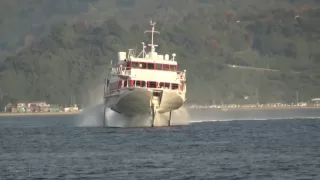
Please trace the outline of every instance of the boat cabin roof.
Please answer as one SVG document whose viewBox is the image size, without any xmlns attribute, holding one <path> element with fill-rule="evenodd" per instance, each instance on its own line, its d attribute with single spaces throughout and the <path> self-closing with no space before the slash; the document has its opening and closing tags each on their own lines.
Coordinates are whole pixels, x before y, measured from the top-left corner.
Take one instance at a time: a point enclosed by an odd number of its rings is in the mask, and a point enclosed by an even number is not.
<svg viewBox="0 0 320 180">
<path fill-rule="evenodd" d="M 170 59 L 169 54 L 162 55 L 158 54 L 155 50 L 158 45 L 154 44 L 154 34 L 159 34 L 161 33 L 157 31 L 156 32 L 154 27 L 156 23 L 150 20 L 150 24 L 152 28 L 151 31 L 145 31 L 145 33 L 151 33 L 151 44 L 147 45 L 150 46 L 150 52 L 146 52 L 146 47 L 144 42 L 142 42 L 142 50 L 138 56 L 135 56 L 133 49 L 129 49 L 128 55 L 126 52 L 118 52 L 118 65 L 127 62 L 133 62 L 152 63 L 165 64 L 174 65 L 178 65 L 177 61 L 175 61 L 175 57 L 176 55 L 177 54 L 173 53 L 171 58 Z"/>
</svg>

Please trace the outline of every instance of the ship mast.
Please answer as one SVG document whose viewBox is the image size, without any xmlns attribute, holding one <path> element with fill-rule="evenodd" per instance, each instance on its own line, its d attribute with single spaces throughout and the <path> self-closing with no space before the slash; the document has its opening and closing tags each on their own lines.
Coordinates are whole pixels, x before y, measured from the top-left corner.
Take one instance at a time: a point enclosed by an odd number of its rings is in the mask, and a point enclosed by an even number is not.
<svg viewBox="0 0 320 180">
<path fill-rule="evenodd" d="M 154 34 L 157 33 L 155 34 L 160 34 L 160 32 L 156 31 L 155 32 L 155 28 L 156 22 L 153 22 L 151 19 L 150 24 L 152 26 L 152 30 L 151 31 L 147 30 L 143 33 L 151 33 L 151 44 L 149 44 L 147 45 L 151 47 L 151 53 L 152 55 L 155 51 L 155 47 L 159 46 L 155 44 L 154 43 Z"/>
</svg>

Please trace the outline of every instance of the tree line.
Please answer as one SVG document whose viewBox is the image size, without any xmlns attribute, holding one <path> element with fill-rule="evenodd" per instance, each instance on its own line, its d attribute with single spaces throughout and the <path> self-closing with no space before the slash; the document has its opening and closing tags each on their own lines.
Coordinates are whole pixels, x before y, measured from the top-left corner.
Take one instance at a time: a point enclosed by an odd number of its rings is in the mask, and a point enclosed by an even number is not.
<svg viewBox="0 0 320 180">
<path fill-rule="evenodd" d="M 175 53 L 181 69 L 187 69 L 188 87 L 188 103 L 223 103 L 292 102 L 296 101 L 296 93 L 299 92 L 301 100 L 305 100 L 319 96 L 319 70 L 320 55 L 316 48 L 320 46 L 319 39 L 318 23 L 320 16 L 316 1 L 309 1 L 309 4 L 295 4 L 288 1 L 280 1 L 273 4 L 269 2 L 260 5 L 254 1 L 246 0 L 240 4 L 233 2 L 228 6 L 225 1 L 200 1 L 186 1 L 185 7 L 191 7 L 187 12 L 171 9 L 178 6 L 173 2 L 143 1 L 155 4 L 156 15 L 152 14 L 157 20 L 157 29 L 161 31 L 161 35 L 156 37 L 156 43 L 159 44 L 158 51 L 162 53 Z M 12 101 L 45 100 L 51 103 L 70 104 L 75 101 L 83 104 L 87 102 L 91 92 L 96 91 L 103 80 L 107 76 L 110 60 L 115 60 L 118 51 L 124 51 L 132 47 L 140 51 L 141 40 L 149 41 L 148 37 L 143 34 L 143 30 L 149 28 L 145 17 L 127 24 L 125 19 L 110 15 L 105 20 L 97 22 L 94 18 L 99 12 L 98 7 L 108 5 L 100 1 L 87 0 L 87 10 L 81 9 L 86 12 L 82 17 L 71 21 L 67 18 L 51 23 L 47 30 L 36 36 L 35 33 L 23 38 L 24 42 L 23 47 L 6 57 L 0 68 L 0 91 L 2 99 L 2 104 Z M 117 8 L 124 9 L 122 13 L 130 14 L 130 10 L 136 8 L 138 1 L 114 1 Z M 252 67 L 276 69 L 280 71 L 260 71 L 245 69 L 229 68 L 229 64 Z M 173 21 L 167 17 L 177 17 Z M 74 10 L 74 15 L 81 12 Z"/>
</svg>

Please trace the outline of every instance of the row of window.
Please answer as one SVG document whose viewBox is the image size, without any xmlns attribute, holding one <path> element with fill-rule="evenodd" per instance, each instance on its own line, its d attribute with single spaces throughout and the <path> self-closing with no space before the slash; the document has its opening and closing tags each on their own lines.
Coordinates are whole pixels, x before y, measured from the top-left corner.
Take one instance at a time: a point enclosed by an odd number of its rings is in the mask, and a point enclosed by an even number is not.
<svg viewBox="0 0 320 180">
<path fill-rule="evenodd" d="M 126 68 L 131 68 L 146 69 L 159 70 L 172 71 L 176 71 L 178 70 L 178 66 L 176 65 L 163 64 L 155 63 L 137 62 L 127 62 L 126 64 Z"/>
<path fill-rule="evenodd" d="M 172 83 L 163 82 L 149 81 L 131 80 L 122 80 L 124 81 L 119 81 L 110 83 L 109 86 L 109 90 L 111 91 L 127 87 L 139 87 L 156 88 L 165 88 L 174 90 L 179 89 L 179 90 L 183 90 L 183 88 L 182 84 Z"/>
</svg>

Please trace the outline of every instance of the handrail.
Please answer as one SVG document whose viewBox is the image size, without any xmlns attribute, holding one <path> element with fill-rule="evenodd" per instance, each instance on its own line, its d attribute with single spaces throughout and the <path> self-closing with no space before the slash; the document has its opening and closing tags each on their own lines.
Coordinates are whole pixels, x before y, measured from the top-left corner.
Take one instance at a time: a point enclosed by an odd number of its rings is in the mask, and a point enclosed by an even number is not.
<svg viewBox="0 0 320 180">
<path fill-rule="evenodd" d="M 116 70 L 116 74 L 119 75 L 130 76 L 131 74 L 131 68 L 125 67 L 117 67 Z"/>
</svg>

